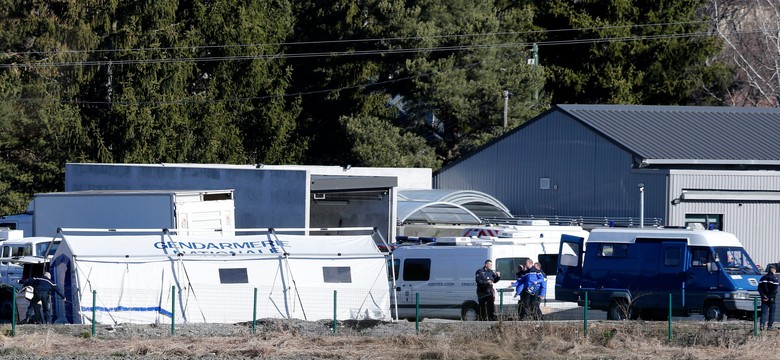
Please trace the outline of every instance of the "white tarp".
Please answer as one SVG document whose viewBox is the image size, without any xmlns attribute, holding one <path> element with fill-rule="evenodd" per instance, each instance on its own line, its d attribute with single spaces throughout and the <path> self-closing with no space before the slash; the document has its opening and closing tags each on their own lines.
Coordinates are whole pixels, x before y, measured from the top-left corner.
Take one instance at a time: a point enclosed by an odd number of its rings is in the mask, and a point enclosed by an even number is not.
<svg viewBox="0 0 780 360">
<path fill-rule="evenodd" d="M 295 318 L 308 320 L 331 319 L 336 315 L 337 320 L 358 319 L 390 319 L 389 294 L 385 256 L 379 251 L 370 235 L 348 236 L 327 236 L 274 234 L 234 236 L 176 235 L 110 235 L 89 236 L 65 234 L 52 262 L 51 270 L 53 278 L 64 289 L 68 302 L 55 301 L 58 322 L 77 323 L 91 323 L 94 302 L 95 319 L 100 323 L 170 323 L 172 315 L 177 323 L 230 323 L 250 321 L 254 318 Z"/>
</svg>

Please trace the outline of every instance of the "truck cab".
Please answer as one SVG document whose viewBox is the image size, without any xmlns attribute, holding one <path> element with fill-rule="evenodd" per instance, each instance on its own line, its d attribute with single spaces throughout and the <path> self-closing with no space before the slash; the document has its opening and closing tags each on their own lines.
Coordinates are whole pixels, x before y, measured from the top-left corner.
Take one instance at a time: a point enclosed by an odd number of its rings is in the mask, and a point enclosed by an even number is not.
<svg viewBox="0 0 780 360">
<path fill-rule="evenodd" d="M 22 262 L 18 261 L 13 261 L 25 258 L 36 258 L 45 259 L 52 256 L 56 250 L 60 242 L 59 238 L 53 239 L 50 237 L 32 237 L 14 240 L 10 240 L 0 243 L 0 283 L 3 284 L 20 288 L 18 281 L 25 278 L 24 268 Z"/>
<path fill-rule="evenodd" d="M 558 280 L 555 287 L 556 299 L 577 302 L 584 306 L 586 292 L 590 308 L 607 311 L 607 318 L 614 320 L 629 318 L 663 319 L 668 316 L 670 304 L 674 316 L 686 316 L 701 312 L 706 320 L 722 320 L 726 317 L 745 317 L 753 311 L 753 298 L 758 296 L 757 287 L 761 275 L 748 254 L 734 235 L 727 232 L 684 229 L 658 229 L 606 228 L 593 230 L 587 240 L 572 236 L 564 236 L 560 243 L 557 272 Z"/>
</svg>

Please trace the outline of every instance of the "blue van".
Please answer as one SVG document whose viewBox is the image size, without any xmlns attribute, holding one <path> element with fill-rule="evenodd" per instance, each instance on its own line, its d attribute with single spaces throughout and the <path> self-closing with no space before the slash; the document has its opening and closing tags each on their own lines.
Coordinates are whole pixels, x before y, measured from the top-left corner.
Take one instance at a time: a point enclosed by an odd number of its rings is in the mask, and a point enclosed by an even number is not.
<svg viewBox="0 0 780 360">
<path fill-rule="evenodd" d="M 754 308 L 754 297 L 758 296 L 757 287 L 761 275 L 748 254 L 734 235 L 727 232 L 684 229 L 599 228 L 592 231 L 586 243 L 583 238 L 563 235 L 559 251 L 555 295 L 557 300 L 584 303 L 586 291 L 591 309 L 605 310 L 609 320 L 638 319 L 665 319 L 669 312 L 670 300 L 674 316 L 686 316 L 697 313 L 703 314 L 706 320 L 723 320 L 726 316 L 743 318 L 751 315 Z"/>
</svg>

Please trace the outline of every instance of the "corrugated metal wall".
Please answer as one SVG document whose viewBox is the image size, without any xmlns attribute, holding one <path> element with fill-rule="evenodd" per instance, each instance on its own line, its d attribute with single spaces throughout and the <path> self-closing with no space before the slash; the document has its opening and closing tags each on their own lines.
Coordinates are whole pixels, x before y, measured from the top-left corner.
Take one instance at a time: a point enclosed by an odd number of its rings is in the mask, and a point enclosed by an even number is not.
<svg viewBox="0 0 780 360">
<path fill-rule="evenodd" d="M 683 201 L 679 205 L 669 205 L 669 225 L 684 226 L 686 214 L 721 214 L 723 218 L 723 231 L 734 233 L 741 241 L 755 262 L 763 265 L 780 261 L 780 202 L 764 201 L 760 202 L 736 201 Z M 780 191 L 780 173 L 769 171 L 714 171 L 672 170 L 670 174 L 670 200 L 679 197 L 683 190 L 735 190 L 758 191 Z"/>
<path fill-rule="evenodd" d="M 494 196 L 504 203 L 517 216 L 535 216 L 640 217 L 640 195 L 637 184 L 641 182 L 645 183 L 645 216 L 663 218 L 665 209 L 667 170 L 632 170 L 632 155 L 602 137 L 560 111 L 552 111 L 456 164 L 437 172 L 434 176 L 434 188 L 478 190 Z M 541 189 L 542 178 L 549 179 L 549 189 Z"/>
</svg>

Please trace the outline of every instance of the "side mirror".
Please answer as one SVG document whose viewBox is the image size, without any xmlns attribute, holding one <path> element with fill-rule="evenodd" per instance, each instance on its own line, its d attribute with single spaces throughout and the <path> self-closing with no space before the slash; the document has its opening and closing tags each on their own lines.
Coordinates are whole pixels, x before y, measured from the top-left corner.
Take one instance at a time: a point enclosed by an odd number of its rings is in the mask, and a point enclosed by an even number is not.
<svg viewBox="0 0 780 360">
<path fill-rule="evenodd" d="M 719 270 L 716 262 L 712 261 L 707 264 L 707 268 L 708 272 L 716 272 Z"/>
</svg>

